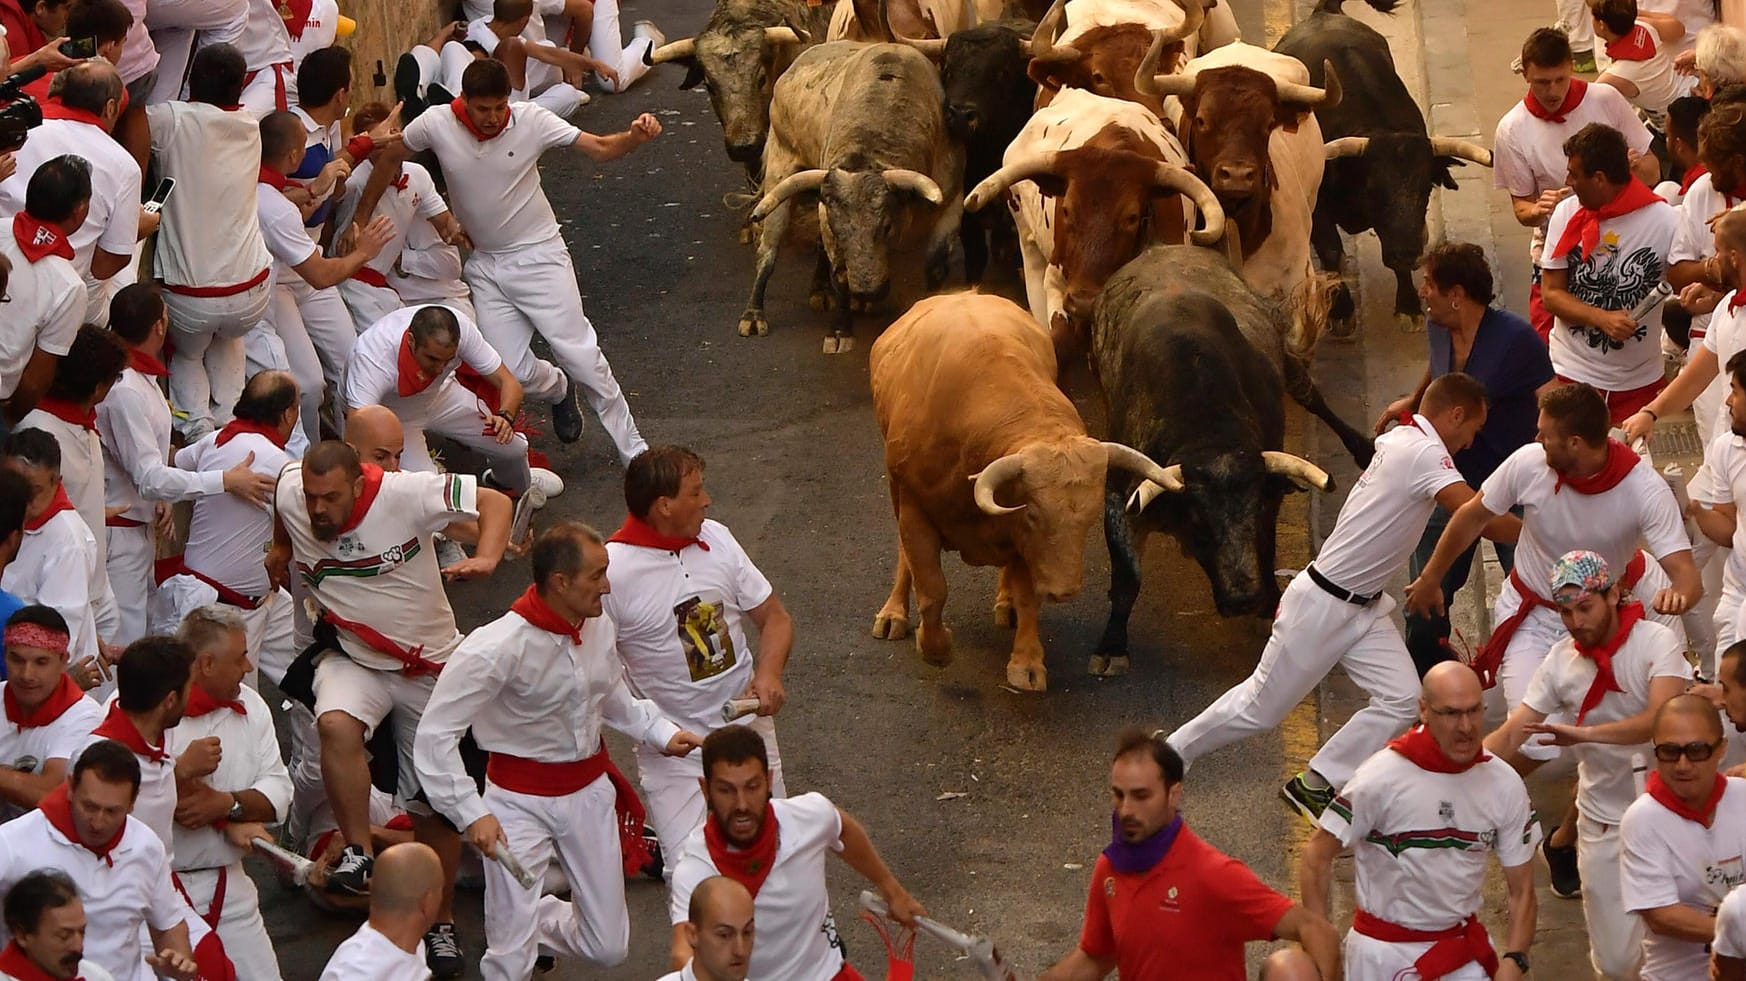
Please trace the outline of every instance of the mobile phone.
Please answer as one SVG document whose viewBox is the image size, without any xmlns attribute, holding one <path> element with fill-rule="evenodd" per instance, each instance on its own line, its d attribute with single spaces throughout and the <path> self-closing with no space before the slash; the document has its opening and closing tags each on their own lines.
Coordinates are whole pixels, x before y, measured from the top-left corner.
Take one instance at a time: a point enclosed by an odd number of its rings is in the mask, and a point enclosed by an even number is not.
<svg viewBox="0 0 1746 981">
<path fill-rule="evenodd" d="M 157 214 L 161 212 L 176 183 L 173 178 L 164 178 L 159 183 L 148 200 L 144 205 L 143 210 L 149 214 Z"/>
<path fill-rule="evenodd" d="M 77 60 L 84 60 L 96 57 L 97 47 L 95 36 L 68 39 L 59 46 L 60 53 L 69 58 Z"/>
</svg>

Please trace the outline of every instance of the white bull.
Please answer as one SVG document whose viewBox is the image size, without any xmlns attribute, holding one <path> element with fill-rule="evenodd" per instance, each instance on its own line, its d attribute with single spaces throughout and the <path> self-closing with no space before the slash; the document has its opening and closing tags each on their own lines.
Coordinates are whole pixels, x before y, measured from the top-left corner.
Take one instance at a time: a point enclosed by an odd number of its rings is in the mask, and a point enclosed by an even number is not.
<svg viewBox="0 0 1746 981">
<path fill-rule="evenodd" d="M 944 38 L 957 31 L 976 26 L 979 22 L 977 8 L 968 0 L 890 0 L 887 11 L 892 33 L 912 38 Z M 880 28 L 879 4 L 874 0 L 838 3 L 832 15 L 827 32 L 827 40 L 896 41 Z"/>
</svg>

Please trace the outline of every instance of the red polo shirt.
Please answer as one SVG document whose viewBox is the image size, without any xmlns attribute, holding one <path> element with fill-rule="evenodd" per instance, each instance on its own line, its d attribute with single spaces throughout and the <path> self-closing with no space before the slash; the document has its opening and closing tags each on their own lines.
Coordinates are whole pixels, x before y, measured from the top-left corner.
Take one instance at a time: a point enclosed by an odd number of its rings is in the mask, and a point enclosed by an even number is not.
<svg viewBox="0 0 1746 981">
<path fill-rule="evenodd" d="M 1276 924 L 1295 903 L 1262 883 L 1245 865 L 1211 847 L 1184 826 L 1164 859 L 1143 875 L 1115 873 L 1106 857 L 1100 856 L 1094 868 L 1079 948 L 1097 959 L 1114 958 L 1123 979 L 1191 978 L 1200 981 L 1246 981 L 1245 943 L 1273 939 Z"/>
</svg>

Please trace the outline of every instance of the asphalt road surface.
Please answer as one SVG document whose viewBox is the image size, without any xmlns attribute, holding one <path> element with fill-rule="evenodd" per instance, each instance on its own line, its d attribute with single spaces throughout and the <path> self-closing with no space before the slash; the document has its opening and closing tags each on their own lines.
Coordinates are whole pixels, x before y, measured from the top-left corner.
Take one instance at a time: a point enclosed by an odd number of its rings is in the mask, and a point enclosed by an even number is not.
<svg viewBox="0 0 1746 981">
<path fill-rule="evenodd" d="M 990 618 L 997 572 L 946 560 L 957 659 L 943 671 L 923 665 L 911 644 L 871 638 L 870 623 L 890 588 L 896 540 L 868 384 L 866 351 L 878 329 L 918 295 L 918 274 L 905 275 L 885 313 L 860 323 L 853 354 L 822 355 L 823 318 L 806 307 L 811 255 L 785 254 L 769 290 L 770 336 L 743 340 L 734 330 L 749 289 L 753 259 L 722 196 L 746 190 L 743 169 L 727 160 L 706 95 L 677 90 L 681 68 L 661 67 L 626 95 L 598 97 L 575 121 L 593 132 L 615 132 L 644 110 L 659 115 L 664 135 L 624 160 L 599 166 L 578 154 L 548 154 L 543 179 L 575 258 L 586 307 L 647 439 L 688 445 L 706 456 L 713 516 L 728 524 L 775 585 L 798 623 L 779 732 L 790 792 L 820 791 L 864 822 L 891 868 L 936 917 L 963 930 L 988 934 L 1028 972 L 1037 972 L 1076 943 L 1091 865 L 1109 837 L 1107 763 L 1114 733 L 1125 724 L 1175 727 L 1249 672 L 1266 636 L 1264 621 L 1218 619 L 1203 574 L 1167 540 L 1154 539 L 1132 631 L 1133 671 L 1125 678 L 1099 682 L 1084 667 L 1107 613 L 1108 562 L 1100 529 L 1086 543 L 1084 588 L 1075 599 L 1043 611 L 1049 691 L 1018 694 L 1002 684 L 1011 635 Z M 1277 787 L 1315 746 L 1314 714 L 1305 708 L 1285 728 L 1202 760 L 1188 779 L 1186 818 L 1198 833 L 1291 893 L 1286 843 L 1304 830 L 1276 799 Z M 621 471 L 604 432 L 591 420 L 586 436 L 571 448 L 536 436 L 569 487 L 541 516 L 581 519 L 609 532 L 622 518 Z M 263 881 L 263 905 L 287 980 L 312 979 L 356 922 L 318 912 L 297 895 Z M 633 934 L 628 962 L 611 970 L 561 963 L 557 978 L 653 979 L 666 971 L 669 930 L 662 885 L 639 879 L 627 887 Z M 843 863 L 829 870 L 835 915 L 854 964 L 872 980 L 885 974 L 883 947 L 870 927 L 854 921 L 863 881 Z M 524 563 L 506 563 L 491 581 L 454 586 L 450 594 L 463 631 L 501 615 L 528 580 Z M 706 3 L 638 0 L 623 19 L 653 18 L 674 38 L 704 23 Z M 972 977 L 973 970 L 925 937 L 915 945 L 919 977 Z M 485 949 L 477 894 L 462 893 L 458 920 L 471 962 Z M 1302 563 L 1302 509 L 1295 506 L 1281 528 L 1281 565 Z M 1074 394 L 1095 435 L 1102 407 L 1084 379 Z M 1259 21 L 1259 4 L 1238 1 L 1244 21 Z"/>
</svg>

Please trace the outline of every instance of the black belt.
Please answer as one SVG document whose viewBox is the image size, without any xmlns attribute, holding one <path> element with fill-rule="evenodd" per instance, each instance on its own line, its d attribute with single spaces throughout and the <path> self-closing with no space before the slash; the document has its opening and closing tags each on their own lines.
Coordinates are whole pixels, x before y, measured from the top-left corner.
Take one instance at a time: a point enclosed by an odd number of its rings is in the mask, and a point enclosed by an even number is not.
<svg viewBox="0 0 1746 981">
<path fill-rule="evenodd" d="M 1310 565 L 1306 569 L 1309 579 L 1325 592 L 1339 600 L 1361 607 L 1370 605 L 1378 599 L 1380 594 L 1366 596 L 1349 591 L 1332 582 Z"/>
</svg>

